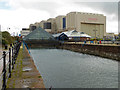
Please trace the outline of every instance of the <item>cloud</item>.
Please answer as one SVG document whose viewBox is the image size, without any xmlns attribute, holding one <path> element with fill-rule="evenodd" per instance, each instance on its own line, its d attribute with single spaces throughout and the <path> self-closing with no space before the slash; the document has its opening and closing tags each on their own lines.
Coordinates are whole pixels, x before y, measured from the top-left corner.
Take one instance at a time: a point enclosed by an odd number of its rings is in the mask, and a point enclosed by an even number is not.
<svg viewBox="0 0 120 90">
<path fill-rule="evenodd" d="M 96 2 L 99 0 L 92 0 L 94 2 L 91 2 L 91 0 L 87 0 L 88 1 L 82 0 L 0 0 L 0 4 L 2 2 L 4 2 L 4 5 L 9 8 L 0 8 L 0 24 L 2 25 L 3 29 L 7 29 L 5 28 L 10 27 L 15 28 L 10 30 L 12 30 L 11 32 L 15 31 L 16 33 L 15 27 L 18 27 L 20 29 L 24 27 L 28 27 L 30 23 L 40 22 L 41 20 L 45 20 L 52 17 L 53 18 L 59 15 L 65 15 L 70 12 L 72 11 L 85 12 L 97 13 L 104 14 L 106 17 L 107 15 L 107 31 L 114 31 L 116 32 L 118 30 L 117 25 L 118 16 L 117 15 L 118 12 L 117 7 L 118 3 L 117 2 L 118 0 L 115 0 L 116 2 L 112 2 L 113 0 L 104 0 L 104 2 Z"/>
<path fill-rule="evenodd" d="M 118 22 L 114 21 L 112 23 L 107 21 L 106 23 L 107 25 L 106 30 L 107 32 L 118 33 Z"/>
<path fill-rule="evenodd" d="M 0 23 L 2 27 L 3 30 L 7 30 L 8 27 L 12 28 L 11 29 L 10 33 L 14 32 L 18 32 L 20 30 L 22 29 L 20 28 L 27 27 L 25 28 L 29 27 L 29 24 L 37 22 L 39 22 L 43 19 L 46 19 L 50 17 L 49 13 L 48 12 L 36 10 L 30 9 L 28 9 L 30 10 L 21 8 L 17 10 L 8 11 L 10 10 L 0 10 L 1 14 L 0 15 Z M 15 29 L 16 29 L 16 27 L 17 27 L 20 29 L 16 31 Z"/>
<path fill-rule="evenodd" d="M 94 11 L 98 11 L 103 13 L 108 16 L 111 15 L 113 16 L 114 14 L 113 20 L 118 20 L 117 16 L 118 18 L 118 2 L 74 2 L 75 4 L 83 7 L 88 7 L 94 10 Z"/>
</svg>

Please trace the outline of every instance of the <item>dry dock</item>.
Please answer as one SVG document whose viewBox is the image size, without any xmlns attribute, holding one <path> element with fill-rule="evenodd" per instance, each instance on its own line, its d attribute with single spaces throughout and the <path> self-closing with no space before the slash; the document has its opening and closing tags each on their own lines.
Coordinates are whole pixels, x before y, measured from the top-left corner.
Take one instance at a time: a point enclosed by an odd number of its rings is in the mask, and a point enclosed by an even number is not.
<svg viewBox="0 0 120 90">
<path fill-rule="evenodd" d="M 89 44 L 75 43 L 70 43 L 69 42 L 61 44 L 58 48 L 67 49 L 73 51 L 80 52 L 81 53 L 93 55 L 102 57 L 116 60 L 120 61 L 120 45 L 112 45 L 108 44 L 110 45 L 106 44 L 108 45 L 100 44 Z"/>
<path fill-rule="evenodd" d="M 20 49 L 16 62 L 15 67 L 12 72 L 11 78 L 8 80 L 7 84 L 7 88 L 45 88 L 42 77 L 41 76 L 35 65 L 33 60 L 28 52 L 28 51 L 25 46 L 24 50 L 22 45 L 20 48 Z"/>
</svg>

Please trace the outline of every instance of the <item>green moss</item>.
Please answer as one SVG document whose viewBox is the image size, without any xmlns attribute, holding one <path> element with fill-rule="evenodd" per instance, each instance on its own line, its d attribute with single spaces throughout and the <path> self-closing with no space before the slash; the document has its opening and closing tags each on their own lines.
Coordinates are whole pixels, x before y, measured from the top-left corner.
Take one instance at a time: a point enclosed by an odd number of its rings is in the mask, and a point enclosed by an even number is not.
<svg viewBox="0 0 120 90">
<path fill-rule="evenodd" d="M 14 69 L 12 71 L 11 78 L 9 78 L 7 84 L 7 88 L 11 87 L 9 88 L 15 88 L 16 82 L 16 80 L 19 80 L 21 78 L 22 74 L 22 57 L 23 59 L 22 49 L 20 49 L 16 62 L 15 66 L 14 64 Z"/>
<path fill-rule="evenodd" d="M 42 78 L 42 76 L 38 76 L 38 78 Z"/>
<path fill-rule="evenodd" d="M 34 78 L 40 80 L 38 79 L 42 78 L 42 76 L 38 74 L 35 73 L 35 76 L 33 73 L 35 72 L 33 71 L 29 73 L 30 72 L 25 72 L 23 71 L 23 67 L 26 67 L 26 65 L 23 65 L 23 61 L 24 63 L 23 58 L 26 59 L 30 58 L 30 57 L 27 53 L 26 55 L 27 51 L 22 49 L 21 47 L 17 58 L 16 63 L 13 70 L 12 69 L 12 74 L 10 79 L 9 77 L 7 84 L 7 88 L 12 88 L 21 87 L 21 84 L 23 84 L 22 81 L 26 79 L 33 79 Z M 32 86 L 36 86 L 36 82 L 31 84 Z M 31 65 L 32 64 L 28 64 L 27 66 Z"/>
</svg>

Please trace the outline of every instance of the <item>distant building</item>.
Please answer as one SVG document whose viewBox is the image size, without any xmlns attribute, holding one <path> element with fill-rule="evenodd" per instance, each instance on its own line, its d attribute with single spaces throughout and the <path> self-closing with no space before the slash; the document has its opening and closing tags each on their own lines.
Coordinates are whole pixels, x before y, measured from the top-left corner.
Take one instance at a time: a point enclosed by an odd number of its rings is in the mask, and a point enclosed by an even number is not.
<svg viewBox="0 0 120 90">
<path fill-rule="evenodd" d="M 29 27 L 30 31 L 32 31 L 36 29 L 38 27 L 36 25 L 32 24 L 30 24 Z"/>
<path fill-rule="evenodd" d="M 46 30 L 44 31 L 51 32 L 51 22 L 46 22 L 43 24 L 44 28 L 42 28 Z"/>
<path fill-rule="evenodd" d="M 40 27 L 40 22 L 36 22 L 35 24 L 34 22 L 34 27 L 35 25 L 37 29 L 38 28 Z"/>
<path fill-rule="evenodd" d="M 53 37 L 57 40 L 64 41 L 68 41 L 69 39 L 69 38 L 66 34 L 62 33 L 56 33 L 58 34 L 53 34 Z"/>
<path fill-rule="evenodd" d="M 51 33 L 57 33 L 56 25 L 55 18 L 50 18 L 46 21 L 50 23 L 51 23 Z"/>
<path fill-rule="evenodd" d="M 63 29 L 67 28 L 65 27 L 66 25 L 65 20 L 65 16 L 61 15 L 62 16 L 57 16 L 55 19 L 56 26 L 56 30 L 57 32 L 61 32 L 65 30 Z M 63 23 L 64 20 L 64 25 Z"/>
<path fill-rule="evenodd" d="M 30 32 L 31 31 L 27 28 L 22 28 L 22 31 L 20 32 L 22 37 L 23 38 L 29 34 Z"/>
<path fill-rule="evenodd" d="M 22 28 L 22 30 L 31 30 L 28 28 Z"/>
<path fill-rule="evenodd" d="M 65 27 L 66 27 L 65 16 L 58 16 L 55 18 L 50 18 L 46 21 L 44 20 L 40 22 L 40 27 L 44 29 L 48 32 L 53 33 L 58 33 L 64 31 Z M 64 23 L 63 24 L 63 22 L 64 22 Z"/>
<path fill-rule="evenodd" d="M 106 39 L 113 39 L 114 37 L 114 33 L 106 33 Z"/>
<path fill-rule="evenodd" d="M 114 34 L 114 38 L 116 39 L 119 39 L 119 34 Z"/>
<path fill-rule="evenodd" d="M 105 16 L 102 14 L 89 13 L 81 12 L 72 12 L 68 13 L 65 17 L 65 15 L 60 15 L 54 18 L 50 18 L 47 20 L 43 20 L 39 23 L 31 24 L 30 27 L 30 31 L 32 31 L 39 27 L 43 28 L 46 31 L 50 33 L 60 33 L 66 31 L 75 30 L 79 32 L 83 32 L 89 35 L 93 38 L 102 38 L 106 36 L 106 16 Z"/>
<path fill-rule="evenodd" d="M 43 28 L 40 27 L 36 29 L 23 38 L 23 39 L 27 44 L 27 46 L 31 48 L 34 47 L 41 47 L 39 48 L 44 47 L 49 47 L 47 46 L 51 47 L 55 47 L 55 45 L 59 45 L 59 42 L 54 39 L 54 38 L 50 33 L 46 32 Z"/>
<path fill-rule="evenodd" d="M 41 27 L 34 30 L 34 31 L 30 33 L 26 36 L 25 37 L 23 40 L 47 40 L 51 39 L 54 40 L 53 36 L 47 32 L 42 28 Z"/>
<path fill-rule="evenodd" d="M 49 22 L 44 20 L 40 22 L 40 27 L 44 29 L 45 31 L 50 32 L 51 32 L 51 22 Z"/>
<path fill-rule="evenodd" d="M 69 41 L 83 41 L 90 40 L 91 36 L 88 35 L 82 32 L 79 32 L 75 30 L 70 30 L 72 31 L 68 31 L 56 34 L 53 34 L 54 37 L 59 40 L 65 40 L 63 39 L 67 40 L 67 37 Z"/>
<path fill-rule="evenodd" d="M 43 28 L 44 28 L 44 24 L 46 21 L 47 20 L 42 20 L 40 23 L 40 27 Z"/>
<path fill-rule="evenodd" d="M 71 12 L 67 14 L 66 17 L 66 29 L 68 30 L 72 30 L 74 29 L 80 32 L 83 32 L 95 38 L 95 37 L 99 38 L 103 38 L 106 34 L 106 17 L 104 15 L 100 14 L 89 13 L 79 12 Z"/>
</svg>

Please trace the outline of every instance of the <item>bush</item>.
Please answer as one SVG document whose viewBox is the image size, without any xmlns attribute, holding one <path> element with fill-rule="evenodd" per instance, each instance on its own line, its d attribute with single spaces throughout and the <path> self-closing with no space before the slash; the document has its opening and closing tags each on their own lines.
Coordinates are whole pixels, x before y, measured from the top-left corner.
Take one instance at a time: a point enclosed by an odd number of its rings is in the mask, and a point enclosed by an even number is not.
<svg viewBox="0 0 120 90">
<path fill-rule="evenodd" d="M 2 38 L 2 45 L 4 45 L 8 44 L 8 41 L 4 38 Z"/>
<path fill-rule="evenodd" d="M 9 32 L 5 31 L 3 32 L 2 33 L 2 43 L 3 45 L 10 44 L 14 42 L 14 38 L 13 40 Z"/>
</svg>

